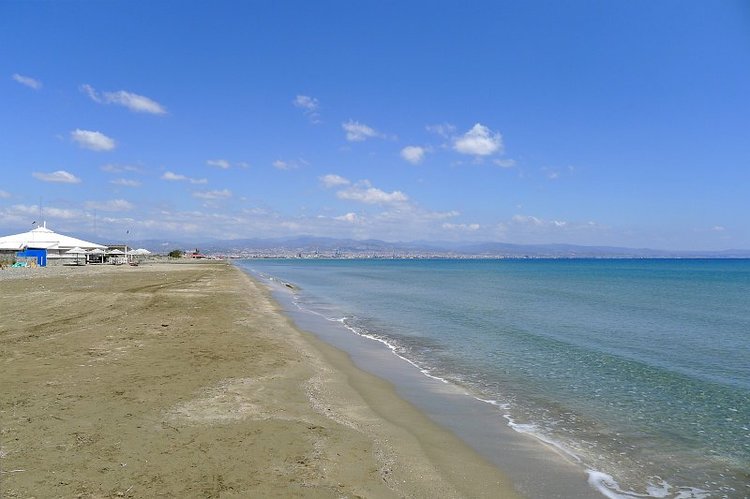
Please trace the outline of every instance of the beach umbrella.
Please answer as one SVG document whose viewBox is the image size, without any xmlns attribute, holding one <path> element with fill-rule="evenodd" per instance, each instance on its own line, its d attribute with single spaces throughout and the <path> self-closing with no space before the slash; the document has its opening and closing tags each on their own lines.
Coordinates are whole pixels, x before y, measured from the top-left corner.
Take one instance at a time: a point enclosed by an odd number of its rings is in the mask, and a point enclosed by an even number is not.
<svg viewBox="0 0 750 499">
<path fill-rule="evenodd" d="M 122 251 L 118 249 L 108 250 L 107 254 L 112 255 L 125 255 L 125 252 Z"/>
<path fill-rule="evenodd" d="M 87 254 L 97 257 L 97 261 L 100 263 L 104 262 L 103 261 L 103 256 L 105 253 L 104 249 L 96 248 L 87 252 L 89 253 Z"/>
<path fill-rule="evenodd" d="M 80 263 L 79 262 L 79 256 L 83 254 L 86 254 L 86 250 L 83 249 L 79 247 L 75 247 L 65 252 L 67 254 L 75 255 L 76 259 L 76 264 Z"/>
</svg>

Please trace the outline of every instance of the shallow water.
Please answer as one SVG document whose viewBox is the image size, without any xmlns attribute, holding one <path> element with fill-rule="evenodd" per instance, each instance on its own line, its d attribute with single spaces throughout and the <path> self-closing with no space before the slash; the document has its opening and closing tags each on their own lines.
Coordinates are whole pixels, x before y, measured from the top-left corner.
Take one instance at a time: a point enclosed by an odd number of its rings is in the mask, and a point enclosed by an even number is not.
<svg viewBox="0 0 750 499">
<path fill-rule="evenodd" d="M 492 404 L 514 428 L 555 443 L 577 457 L 590 472 L 590 479 L 608 495 L 647 495 L 665 497 L 744 497 L 750 494 L 750 261 L 744 260 L 319 260 L 246 260 L 241 266 L 297 285 L 299 306 L 342 321 L 351 331 L 383 341 L 431 375 L 451 381 Z"/>
</svg>

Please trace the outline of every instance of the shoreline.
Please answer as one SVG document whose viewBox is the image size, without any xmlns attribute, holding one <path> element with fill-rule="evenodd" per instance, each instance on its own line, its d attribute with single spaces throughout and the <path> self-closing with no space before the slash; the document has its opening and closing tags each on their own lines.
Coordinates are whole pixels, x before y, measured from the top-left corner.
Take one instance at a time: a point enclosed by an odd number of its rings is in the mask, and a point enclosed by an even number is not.
<svg viewBox="0 0 750 499">
<path fill-rule="evenodd" d="M 397 354 L 391 346 L 378 338 L 361 334 L 342 322 L 301 307 L 295 299 L 296 283 L 288 283 L 273 276 L 252 272 L 252 276 L 265 284 L 286 315 L 303 331 L 310 331 L 317 339 L 339 351 L 345 352 L 355 367 L 390 383 L 400 397 L 406 400 L 440 426 L 458 437 L 509 477 L 515 489 L 525 497 L 563 497 L 598 498 L 618 495 L 623 492 L 614 487 L 613 479 L 605 474 L 583 466 L 577 457 L 554 442 L 545 440 L 533 433 L 519 431 L 511 427 L 506 416 L 494 401 L 486 400 L 449 381 L 431 375 L 410 360 Z M 252 271 L 248 267 L 242 267 L 247 273 Z"/>
<path fill-rule="evenodd" d="M 293 326 L 265 288 L 232 264 L 203 262 L 192 264 L 150 264 L 129 268 L 100 268 L 39 274 L 42 279 L 4 278 L 0 303 L 0 357 L 7 382 L 0 399 L 1 438 L 0 445 L 0 490 L 4 497 L 49 496 L 103 496 L 138 497 L 157 495 L 355 497 L 517 497 L 506 474 L 398 395 L 390 384 L 355 367 L 344 353 Z"/>
</svg>

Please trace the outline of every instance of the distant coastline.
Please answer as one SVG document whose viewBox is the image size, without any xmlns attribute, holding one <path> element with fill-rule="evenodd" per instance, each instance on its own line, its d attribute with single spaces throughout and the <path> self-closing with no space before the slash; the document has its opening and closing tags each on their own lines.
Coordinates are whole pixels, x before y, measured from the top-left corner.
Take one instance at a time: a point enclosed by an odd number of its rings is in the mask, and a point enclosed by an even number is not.
<svg viewBox="0 0 750 499">
<path fill-rule="evenodd" d="M 165 254 L 176 248 L 186 252 L 198 249 L 204 256 L 219 256 L 233 259 L 256 258 L 314 258 L 337 259 L 750 259 L 750 249 L 737 248 L 701 250 L 637 248 L 599 245 L 551 244 L 522 244 L 482 241 L 466 242 L 444 241 L 386 241 L 375 239 L 351 239 L 301 235 L 290 237 L 276 238 L 204 239 L 200 238 L 179 240 L 149 239 L 128 239 L 127 243 L 131 247 L 145 248 L 156 254 Z M 103 236 L 83 232 L 72 234 L 83 239 L 100 240 Z M 13 233 L 14 229 L 0 230 L 0 234 Z"/>
<path fill-rule="evenodd" d="M 308 236 L 299 236 L 294 238 L 173 241 L 147 239 L 130 241 L 131 245 L 162 253 L 174 248 L 199 248 L 205 255 L 222 256 L 232 258 L 325 258 L 348 259 L 373 258 L 430 259 L 513 259 L 538 258 L 561 259 L 691 259 L 700 258 L 723 259 L 750 259 L 750 249 L 692 250 L 637 248 L 610 246 L 590 246 L 566 244 L 518 244 L 495 242 L 457 242 L 435 241 L 392 242 L 373 239 L 361 240 Z"/>
</svg>

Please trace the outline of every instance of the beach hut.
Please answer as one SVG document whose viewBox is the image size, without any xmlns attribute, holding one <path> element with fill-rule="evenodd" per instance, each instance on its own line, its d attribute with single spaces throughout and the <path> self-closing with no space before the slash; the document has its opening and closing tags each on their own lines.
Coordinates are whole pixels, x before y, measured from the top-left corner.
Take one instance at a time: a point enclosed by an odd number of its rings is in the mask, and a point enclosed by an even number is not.
<svg viewBox="0 0 750 499">
<path fill-rule="evenodd" d="M 76 247 L 85 250 L 90 250 L 98 248 L 104 250 L 106 246 L 57 233 L 47 227 L 45 222 L 42 226 L 23 233 L 0 237 L 0 252 L 13 254 L 17 257 L 35 257 L 39 265 L 61 263 L 80 258 L 80 255 L 71 254 L 67 252 Z"/>
</svg>

